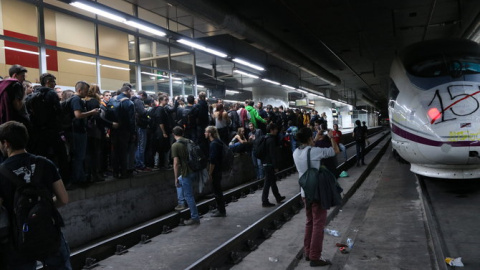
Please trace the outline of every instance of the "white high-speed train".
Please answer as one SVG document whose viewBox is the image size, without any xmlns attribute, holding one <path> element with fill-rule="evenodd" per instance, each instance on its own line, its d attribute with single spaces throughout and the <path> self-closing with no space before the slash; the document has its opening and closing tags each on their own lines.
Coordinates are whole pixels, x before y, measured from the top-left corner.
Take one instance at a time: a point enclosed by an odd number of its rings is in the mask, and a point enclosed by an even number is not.
<svg viewBox="0 0 480 270">
<path fill-rule="evenodd" d="M 480 45 L 470 40 L 457 39 L 427 41 L 411 45 L 402 51 L 393 62 L 390 74 L 390 88 L 389 113 L 393 148 L 400 156 L 411 164 L 411 171 L 417 174 L 430 177 L 441 178 L 459 179 L 480 178 Z"/>
</svg>

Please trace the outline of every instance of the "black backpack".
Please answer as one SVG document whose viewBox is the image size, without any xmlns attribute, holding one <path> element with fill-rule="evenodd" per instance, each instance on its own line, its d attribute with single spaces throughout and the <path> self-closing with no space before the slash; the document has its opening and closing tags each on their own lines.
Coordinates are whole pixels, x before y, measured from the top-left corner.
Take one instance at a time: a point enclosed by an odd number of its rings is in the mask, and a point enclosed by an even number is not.
<svg viewBox="0 0 480 270">
<path fill-rule="evenodd" d="M 188 157 L 187 164 L 191 170 L 196 171 L 194 172 L 202 170 L 206 168 L 208 162 L 207 158 L 201 149 L 196 143 L 191 140 L 188 140 L 188 142 L 182 141 L 184 140 L 180 140 L 177 142 L 184 144 L 187 148 Z"/>
<path fill-rule="evenodd" d="M 35 156 L 35 169 L 30 183 L 26 183 L 11 171 L 7 169 L 4 165 L 0 165 L 0 171 L 4 178 L 9 180 L 15 188 L 14 202 L 13 204 L 14 210 L 10 225 L 11 225 L 12 239 L 14 248 L 24 257 L 30 259 L 41 260 L 59 251 L 61 240 L 61 226 L 63 226 L 63 221 L 59 213 L 54 204 L 52 196 L 49 190 L 44 187 L 37 184 L 41 181 L 44 167 L 47 161 L 43 157 Z"/>
<path fill-rule="evenodd" d="M 193 117 L 194 107 L 192 106 L 187 106 L 183 108 L 182 113 L 181 119 L 177 122 L 181 127 L 188 129 L 192 127 L 193 121 Z"/>
<path fill-rule="evenodd" d="M 364 129 L 361 127 L 356 127 L 354 130 L 354 137 L 355 141 L 360 142 L 360 141 L 364 141 L 365 139 Z"/>
<path fill-rule="evenodd" d="M 61 114 L 61 124 L 62 130 L 67 131 L 71 131 L 73 125 L 74 113 L 71 104 L 72 96 L 65 101 L 60 102 Z"/>
<path fill-rule="evenodd" d="M 229 148 L 229 146 L 222 142 L 221 141 L 222 151 L 222 157 L 221 170 L 224 171 L 230 171 L 232 168 L 233 167 L 234 155 L 233 151 Z"/>
<path fill-rule="evenodd" d="M 48 122 L 52 121 L 51 116 L 49 113 L 52 109 L 54 105 L 48 103 L 45 97 L 49 89 L 41 88 L 42 91 L 38 90 L 28 95 L 25 99 L 25 104 L 28 112 L 30 116 L 30 119 L 34 127 L 41 127 L 45 126 Z"/>
<path fill-rule="evenodd" d="M 123 98 L 119 99 L 118 100 L 118 96 L 115 97 L 110 99 L 108 103 L 107 105 L 106 103 L 106 108 L 104 117 L 107 121 L 112 122 L 119 122 L 120 116 L 120 111 L 121 103 L 126 100 L 130 98 L 126 97 Z"/>
<path fill-rule="evenodd" d="M 267 142 L 266 144 L 267 139 L 267 135 L 263 135 L 258 141 L 258 143 L 254 149 L 254 156 L 262 161 L 266 158 L 267 152 L 268 151 L 267 146 Z"/>
</svg>

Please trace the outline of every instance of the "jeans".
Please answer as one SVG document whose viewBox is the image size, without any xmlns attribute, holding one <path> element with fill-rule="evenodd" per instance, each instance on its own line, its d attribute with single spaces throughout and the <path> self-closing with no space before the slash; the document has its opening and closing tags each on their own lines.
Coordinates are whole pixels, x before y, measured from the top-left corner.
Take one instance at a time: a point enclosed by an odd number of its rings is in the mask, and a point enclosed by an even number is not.
<svg viewBox="0 0 480 270">
<path fill-rule="evenodd" d="M 343 144 L 339 143 L 338 145 L 341 152 L 343 152 L 344 158 L 346 162 L 348 160 L 347 155 L 346 148 Z"/>
<path fill-rule="evenodd" d="M 199 220 L 199 216 L 193 192 L 193 188 L 192 183 L 194 179 L 195 181 L 196 175 L 196 173 L 192 173 L 187 176 L 180 176 L 179 179 L 180 184 L 182 187 L 184 196 L 191 213 L 191 219 L 195 220 Z"/>
<path fill-rule="evenodd" d="M 311 207 L 306 208 L 306 223 L 304 241 L 304 248 L 305 256 L 307 256 L 312 260 L 319 260 L 321 256 L 323 248 L 324 228 L 326 223 L 327 215 L 327 210 L 323 209 L 319 203 L 312 203 Z M 306 204 L 305 200 L 304 198 L 305 206 Z"/>
<path fill-rule="evenodd" d="M 357 164 L 359 164 L 361 160 L 361 162 L 364 163 L 365 144 L 365 142 L 363 139 L 362 141 L 358 141 L 356 142 L 356 146 Z"/>
<path fill-rule="evenodd" d="M 221 171 L 217 171 L 212 174 L 212 186 L 218 211 L 223 214 L 226 213 L 225 206 L 225 202 L 223 194 L 222 185 L 221 187 L 222 173 Z"/>
<path fill-rule="evenodd" d="M 276 182 L 277 181 L 275 173 L 273 166 L 266 166 L 264 167 L 265 171 L 265 178 L 262 196 L 262 203 L 265 203 L 264 204 L 269 202 L 269 199 L 268 201 L 270 186 L 273 194 L 276 199 L 279 200 L 281 196 L 278 189 Z"/>
<path fill-rule="evenodd" d="M 257 178 L 257 180 L 264 178 L 264 169 L 261 160 L 256 158 L 254 155 L 253 150 L 252 153 L 252 161 L 256 172 Z"/>
<path fill-rule="evenodd" d="M 177 195 L 178 205 L 181 205 L 185 206 L 186 204 L 185 196 L 183 190 L 183 189 L 181 185 L 176 187 Z"/>
<path fill-rule="evenodd" d="M 81 183 L 86 181 L 84 167 L 84 162 L 86 153 L 87 143 L 87 133 L 79 133 L 73 132 L 72 149 L 72 183 Z"/>
<path fill-rule="evenodd" d="M 137 147 L 135 155 L 136 167 L 136 168 L 143 169 L 145 166 L 145 153 L 147 138 L 147 133 L 146 129 L 140 128 L 138 128 L 137 135 Z"/>
<path fill-rule="evenodd" d="M 59 250 L 56 254 L 55 253 L 41 262 L 49 269 L 54 270 L 73 270 L 70 261 L 70 250 L 64 238 L 63 234 L 61 234 L 61 241 Z M 36 260 L 23 260 L 14 252 L 9 256 L 10 260 L 9 264 L 11 269 L 18 270 L 35 270 L 37 265 Z"/>
</svg>

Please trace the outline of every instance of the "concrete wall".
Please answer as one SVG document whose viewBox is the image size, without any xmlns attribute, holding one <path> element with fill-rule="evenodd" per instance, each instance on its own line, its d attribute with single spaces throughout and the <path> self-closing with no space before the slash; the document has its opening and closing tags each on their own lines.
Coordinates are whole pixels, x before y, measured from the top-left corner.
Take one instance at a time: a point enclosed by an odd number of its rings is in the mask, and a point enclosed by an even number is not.
<svg viewBox="0 0 480 270">
<path fill-rule="evenodd" d="M 85 189 L 80 189 L 69 192 L 70 203 L 60 209 L 66 225 L 63 230 L 70 247 L 74 248 L 88 243 L 94 240 L 103 238 L 143 222 L 156 218 L 173 210 L 177 203 L 173 171 L 159 171 L 150 173 L 144 173 L 129 179 L 113 180 L 95 184 Z M 250 155 L 242 154 L 235 158 L 233 169 L 228 173 L 224 173 L 222 184 L 224 191 L 231 188 L 250 181 L 256 178 Z M 211 188 L 207 185 L 201 195 L 198 191 L 198 181 L 194 186 L 197 200 L 203 195 L 211 193 Z"/>
</svg>

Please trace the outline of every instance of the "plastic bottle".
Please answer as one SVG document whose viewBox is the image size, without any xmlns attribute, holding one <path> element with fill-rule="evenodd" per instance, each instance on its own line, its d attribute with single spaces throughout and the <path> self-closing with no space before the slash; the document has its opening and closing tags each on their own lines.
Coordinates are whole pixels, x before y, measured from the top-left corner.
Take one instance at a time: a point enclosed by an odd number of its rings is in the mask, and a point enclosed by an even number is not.
<svg viewBox="0 0 480 270">
<path fill-rule="evenodd" d="M 352 249 L 354 245 L 354 242 L 351 238 L 347 238 L 347 245 L 349 249 Z"/>
<path fill-rule="evenodd" d="M 325 232 L 329 234 L 330 235 L 337 237 L 341 236 L 340 235 L 340 234 L 337 230 L 325 229 Z"/>
</svg>

